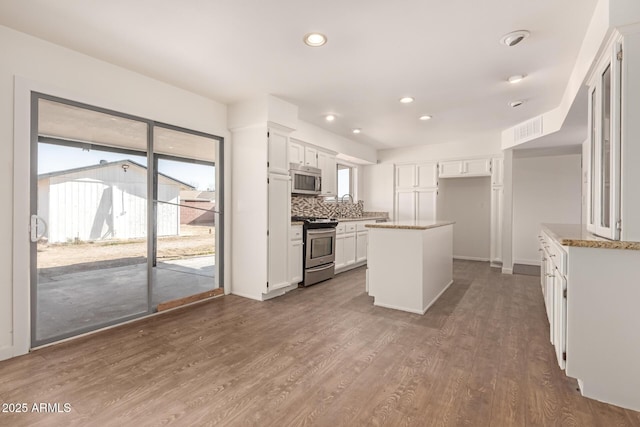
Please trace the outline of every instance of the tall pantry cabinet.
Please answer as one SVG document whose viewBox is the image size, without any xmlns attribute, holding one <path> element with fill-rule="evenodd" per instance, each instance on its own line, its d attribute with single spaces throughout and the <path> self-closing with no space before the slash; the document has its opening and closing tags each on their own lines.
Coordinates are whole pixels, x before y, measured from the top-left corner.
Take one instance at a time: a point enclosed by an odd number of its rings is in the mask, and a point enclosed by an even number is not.
<svg viewBox="0 0 640 427">
<path fill-rule="evenodd" d="M 503 218 L 504 196 L 503 180 L 504 158 L 493 158 L 491 161 L 491 214 L 490 237 L 490 262 L 492 266 L 502 266 L 502 240 Z"/>
<path fill-rule="evenodd" d="M 231 263 L 231 293 L 258 300 L 264 300 L 280 295 L 292 287 L 289 264 L 291 203 L 290 198 L 289 156 L 289 136 L 297 125 L 297 107 L 272 96 L 268 96 L 230 106 L 228 122 L 232 135 L 231 145 L 231 214 L 232 246 Z"/>
<path fill-rule="evenodd" d="M 402 164 L 396 165 L 395 190 L 395 207 L 394 218 L 398 221 L 434 221 L 436 218 L 436 205 L 438 190 L 438 166 L 437 162 L 426 162 L 417 164 Z"/>
</svg>

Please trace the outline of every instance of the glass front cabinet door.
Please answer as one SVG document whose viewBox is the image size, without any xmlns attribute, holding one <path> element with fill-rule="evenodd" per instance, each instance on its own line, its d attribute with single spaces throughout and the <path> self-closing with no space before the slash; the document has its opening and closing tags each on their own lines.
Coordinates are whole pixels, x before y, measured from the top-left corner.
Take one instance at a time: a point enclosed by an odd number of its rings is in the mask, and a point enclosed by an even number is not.
<svg viewBox="0 0 640 427">
<path fill-rule="evenodd" d="M 589 187 L 588 198 L 587 227 L 590 232 L 606 238 L 616 240 L 620 240 L 620 164 L 621 140 L 622 48 L 622 38 L 615 35 L 594 68 L 589 80 L 589 134 L 588 149 Z"/>
</svg>

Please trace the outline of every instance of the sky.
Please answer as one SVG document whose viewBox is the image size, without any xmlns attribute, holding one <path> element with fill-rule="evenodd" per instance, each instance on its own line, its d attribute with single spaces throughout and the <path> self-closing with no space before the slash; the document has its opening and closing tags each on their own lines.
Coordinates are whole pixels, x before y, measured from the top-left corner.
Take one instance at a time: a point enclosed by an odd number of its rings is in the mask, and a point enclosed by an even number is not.
<svg viewBox="0 0 640 427">
<path fill-rule="evenodd" d="M 38 143 L 38 174 L 46 173 L 99 164 L 102 159 L 110 162 L 128 159 L 145 166 L 147 165 L 146 157 L 95 150 L 88 151 L 80 148 L 62 146 L 44 143 Z M 197 191 L 215 190 L 215 167 L 189 163 L 165 160 L 159 160 L 159 172 L 196 187 Z"/>
</svg>

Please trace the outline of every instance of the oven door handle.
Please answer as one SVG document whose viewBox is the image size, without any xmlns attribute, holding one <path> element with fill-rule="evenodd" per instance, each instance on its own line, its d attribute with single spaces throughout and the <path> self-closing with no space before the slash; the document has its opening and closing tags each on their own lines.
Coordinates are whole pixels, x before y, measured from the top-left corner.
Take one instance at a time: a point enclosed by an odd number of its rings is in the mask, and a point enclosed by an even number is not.
<svg viewBox="0 0 640 427">
<path fill-rule="evenodd" d="M 310 235 L 317 235 L 328 234 L 332 234 L 336 233 L 335 228 L 328 228 L 326 229 L 318 229 L 317 231 L 315 230 L 307 230 L 307 234 Z"/>
<path fill-rule="evenodd" d="M 315 272 L 326 270 L 332 268 L 334 268 L 334 264 L 333 262 L 331 263 L 317 267 L 312 268 L 308 268 L 307 267 L 306 272 L 310 273 Z"/>
</svg>

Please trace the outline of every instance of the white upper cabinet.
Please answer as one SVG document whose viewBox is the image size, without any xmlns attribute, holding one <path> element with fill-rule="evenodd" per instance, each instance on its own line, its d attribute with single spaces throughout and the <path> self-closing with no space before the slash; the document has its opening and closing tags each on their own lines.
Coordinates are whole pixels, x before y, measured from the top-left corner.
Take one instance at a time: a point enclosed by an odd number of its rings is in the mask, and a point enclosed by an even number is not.
<svg viewBox="0 0 640 427">
<path fill-rule="evenodd" d="M 503 186 L 504 168 L 504 158 L 493 158 L 491 161 L 491 166 L 492 186 Z"/>
<path fill-rule="evenodd" d="M 322 172 L 321 177 L 321 192 L 322 196 L 335 196 L 337 193 L 337 167 L 336 156 L 330 153 L 317 150 L 317 167 L 321 169 Z"/>
<path fill-rule="evenodd" d="M 312 147 L 306 146 L 305 149 L 305 165 L 308 166 L 314 167 L 318 167 L 318 162 L 317 157 L 318 151 L 317 149 Z"/>
<path fill-rule="evenodd" d="M 304 145 L 297 142 L 296 143 L 293 139 L 290 141 L 289 158 L 290 163 L 294 163 L 298 164 L 303 165 L 305 161 Z"/>
<path fill-rule="evenodd" d="M 622 62 L 622 39 L 616 36 L 598 62 L 589 81 L 589 166 L 589 181 L 587 223 L 588 230 L 596 234 L 610 239 L 619 240 L 621 227 L 620 216 L 621 125 L 622 117 L 621 104 Z"/>
<path fill-rule="evenodd" d="M 337 193 L 337 166 L 336 153 L 324 150 L 298 140 L 291 139 L 289 146 L 289 162 L 321 169 L 321 195 L 327 197 L 335 196 Z"/>
<path fill-rule="evenodd" d="M 424 162 L 426 163 L 412 164 L 406 164 L 396 165 L 396 189 L 430 188 L 437 187 L 438 173 L 437 162 Z"/>
<path fill-rule="evenodd" d="M 410 164 L 406 165 L 396 165 L 396 188 L 414 188 L 416 184 L 416 168 L 414 164 Z"/>
<path fill-rule="evenodd" d="M 269 129 L 268 134 L 268 172 L 275 174 L 289 175 L 289 138 L 287 134 L 274 129 Z"/>
<path fill-rule="evenodd" d="M 416 183 L 418 188 L 430 188 L 437 187 L 438 183 L 438 166 L 436 162 L 432 162 L 428 163 L 421 163 L 416 165 Z"/>
<path fill-rule="evenodd" d="M 491 176 L 491 163 L 490 159 L 470 159 L 468 160 L 460 160 L 441 162 L 439 169 L 439 177 L 442 178 L 467 177 L 484 176 Z"/>
<path fill-rule="evenodd" d="M 464 172 L 465 176 L 491 176 L 491 163 L 490 159 L 476 159 L 474 160 L 468 160 L 464 161 Z"/>
</svg>

